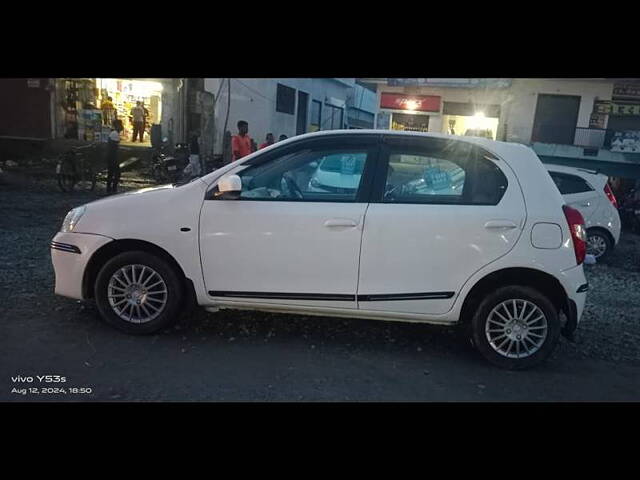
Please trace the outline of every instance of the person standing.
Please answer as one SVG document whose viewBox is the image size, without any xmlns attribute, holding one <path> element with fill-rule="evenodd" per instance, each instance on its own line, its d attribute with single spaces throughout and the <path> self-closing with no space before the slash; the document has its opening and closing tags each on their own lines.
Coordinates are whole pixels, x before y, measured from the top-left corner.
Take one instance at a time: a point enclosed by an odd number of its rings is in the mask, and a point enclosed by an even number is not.
<svg viewBox="0 0 640 480">
<path fill-rule="evenodd" d="M 120 136 L 124 130 L 123 123 L 117 116 L 117 111 L 114 110 L 114 118 L 112 124 L 112 128 L 117 131 Z"/>
<path fill-rule="evenodd" d="M 132 108 L 131 113 L 133 125 L 133 129 L 132 142 L 136 142 L 136 137 L 139 136 L 140 142 L 143 142 L 144 127 L 145 121 L 145 112 L 141 102 L 137 100 L 136 107 Z"/>
<path fill-rule="evenodd" d="M 248 122 L 241 120 L 237 124 L 239 134 L 232 137 L 232 161 L 235 161 L 252 153 L 252 141 L 248 133 Z"/>
<path fill-rule="evenodd" d="M 262 149 L 274 144 L 275 142 L 273 133 L 267 133 L 266 138 L 266 142 L 261 144 L 259 148 L 260 149 Z"/>
<path fill-rule="evenodd" d="M 278 140 L 279 142 L 287 139 L 288 137 L 286 135 L 282 134 L 279 136 L 279 140 Z"/>
<path fill-rule="evenodd" d="M 103 115 L 103 125 L 111 125 L 113 121 L 113 116 L 115 109 L 112 101 L 112 97 L 108 96 L 106 100 L 102 100 L 101 104 L 101 108 Z"/>
<path fill-rule="evenodd" d="M 190 142 L 190 149 L 189 162 L 184 171 L 184 178 L 189 179 L 200 176 L 201 174 L 200 155 L 199 157 L 200 151 L 197 132 L 193 132 Z"/>
<path fill-rule="evenodd" d="M 120 177 L 120 171 L 118 159 L 118 149 L 120 141 L 120 136 L 117 130 L 113 128 L 109 135 L 107 147 L 107 165 L 108 169 L 107 174 L 107 193 L 116 193 Z"/>
</svg>

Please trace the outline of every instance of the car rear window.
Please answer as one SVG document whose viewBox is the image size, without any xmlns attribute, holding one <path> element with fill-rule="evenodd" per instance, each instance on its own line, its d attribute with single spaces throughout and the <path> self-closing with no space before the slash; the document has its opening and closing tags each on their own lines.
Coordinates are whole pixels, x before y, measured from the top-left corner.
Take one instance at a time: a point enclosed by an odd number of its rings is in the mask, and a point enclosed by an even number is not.
<svg viewBox="0 0 640 480">
<path fill-rule="evenodd" d="M 578 176 L 559 172 L 549 171 L 550 175 L 562 195 L 573 194 L 586 192 L 594 190 L 585 180 Z"/>
</svg>

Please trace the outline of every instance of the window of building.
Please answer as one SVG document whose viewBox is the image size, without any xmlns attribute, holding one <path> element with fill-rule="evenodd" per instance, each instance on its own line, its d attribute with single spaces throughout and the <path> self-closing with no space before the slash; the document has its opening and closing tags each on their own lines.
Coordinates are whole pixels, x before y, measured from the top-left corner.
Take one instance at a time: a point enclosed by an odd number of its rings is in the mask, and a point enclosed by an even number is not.
<svg viewBox="0 0 640 480">
<path fill-rule="evenodd" d="M 317 131 L 321 129 L 322 109 L 322 102 L 315 100 L 312 101 L 311 112 L 310 131 L 313 132 Z"/>
<path fill-rule="evenodd" d="M 276 111 L 289 114 L 295 114 L 295 89 L 281 84 L 277 84 Z"/>
</svg>

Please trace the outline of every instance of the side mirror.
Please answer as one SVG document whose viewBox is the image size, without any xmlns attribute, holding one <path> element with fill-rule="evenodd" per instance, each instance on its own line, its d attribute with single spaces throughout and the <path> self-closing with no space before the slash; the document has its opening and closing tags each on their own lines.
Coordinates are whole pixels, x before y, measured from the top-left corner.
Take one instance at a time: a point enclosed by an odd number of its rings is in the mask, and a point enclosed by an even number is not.
<svg viewBox="0 0 640 480">
<path fill-rule="evenodd" d="M 218 199 L 219 198 L 234 200 L 239 199 L 242 189 L 242 181 L 238 175 L 229 175 L 222 178 L 217 184 L 218 190 L 215 195 Z"/>
</svg>

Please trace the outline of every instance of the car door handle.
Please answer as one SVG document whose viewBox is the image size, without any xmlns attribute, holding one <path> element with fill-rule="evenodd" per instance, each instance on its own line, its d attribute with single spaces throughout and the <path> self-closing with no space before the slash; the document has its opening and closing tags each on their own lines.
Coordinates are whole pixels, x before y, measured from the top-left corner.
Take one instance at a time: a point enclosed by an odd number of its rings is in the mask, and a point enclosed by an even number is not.
<svg viewBox="0 0 640 480">
<path fill-rule="evenodd" d="M 484 227 L 487 229 L 510 229 L 517 228 L 517 226 L 514 222 L 505 220 L 493 220 L 485 223 Z"/>
<path fill-rule="evenodd" d="M 581 203 L 580 206 L 584 207 L 588 207 L 592 204 L 589 202 L 585 202 L 587 203 Z"/>
<path fill-rule="evenodd" d="M 329 219 L 324 222 L 324 227 L 356 227 L 359 223 L 354 220 L 350 219 L 338 218 Z"/>
</svg>

